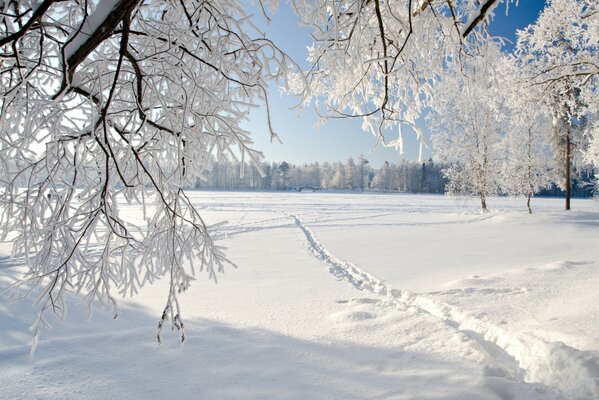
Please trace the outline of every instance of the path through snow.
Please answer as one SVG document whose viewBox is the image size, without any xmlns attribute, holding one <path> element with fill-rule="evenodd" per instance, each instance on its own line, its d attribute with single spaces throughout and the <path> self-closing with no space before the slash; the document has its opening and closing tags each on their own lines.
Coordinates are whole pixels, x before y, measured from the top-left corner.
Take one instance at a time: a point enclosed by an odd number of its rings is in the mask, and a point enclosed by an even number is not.
<svg viewBox="0 0 599 400">
<path fill-rule="evenodd" d="M 581 351 L 560 342 L 550 342 L 538 337 L 508 331 L 481 318 L 452 306 L 406 290 L 394 289 L 375 277 L 349 262 L 341 260 L 330 253 L 318 240 L 313 232 L 298 215 L 288 213 L 305 236 L 311 252 L 329 266 L 329 272 L 339 279 L 347 281 L 359 290 L 378 295 L 404 309 L 414 307 L 436 317 L 465 334 L 472 340 L 478 343 L 480 349 L 494 365 L 490 369 L 499 368 L 512 379 L 530 382 L 539 382 L 558 389 L 568 395 L 578 398 L 599 398 L 599 357 L 592 352 Z"/>
</svg>

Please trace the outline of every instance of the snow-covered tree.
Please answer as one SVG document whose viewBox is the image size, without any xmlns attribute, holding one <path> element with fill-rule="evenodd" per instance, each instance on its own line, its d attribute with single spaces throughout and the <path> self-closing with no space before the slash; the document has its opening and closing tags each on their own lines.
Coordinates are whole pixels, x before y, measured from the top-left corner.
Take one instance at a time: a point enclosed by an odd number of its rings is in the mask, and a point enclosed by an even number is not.
<svg viewBox="0 0 599 400">
<path fill-rule="evenodd" d="M 586 131 L 588 122 L 586 114 L 582 109 L 582 105 L 580 96 L 580 92 L 578 88 L 573 87 L 568 92 L 554 97 L 550 104 L 550 108 L 549 112 L 552 117 L 553 124 L 550 131 L 551 133 L 549 140 L 557 165 L 557 184 L 565 193 L 565 209 L 570 211 L 570 201 L 571 197 L 573 176 L 577 169 L 583 168 L 583 157 L 588 147 L 588 137 Z"/>
<path fill-rule="evenodd" d="M 283 79 L 294 64 L 251 24 L 240 2 L 232 0 L 166 2 L 154 0 L 101 0 L 80 2 L 74 0 L 0 1 L 0 165 L 3 233 L 16 232 L 14 253 L 24 257 L 29 268 L 21 282 L 36 290 L 40 314 L 35 329 L 42 327 L 47 310 L 64 315 L 66 290 L 84 293 L 90 305 L 96 300 L 113 305 L 116 316 L 118 311 L 115 294 L 133 294 L 144 284 L 166 275 L 171 283 L 160 325 L 168 321 L 181 331 L 183 326 L 177 295 L 188 288 L 195 273 L 205 270 L 212 279 L 227 263 L 221 248 L 213 243 L 206 225 L 182 188 L 192 185 L 213 155 L 219 159 L 227 155 L 245 160 L 258 160 L 261 154 L 253 148 L 250 133 L 239 126 L 253 105 L 267 101 L 266 92 L 270 80 Z M 149 217 L 142 222 L 127 221 L 121 212 L 122 201 L 140 205 Z"/>
<path fill-rule="evenodd" d="M 289 178 L 288 174 L 289 174 L 290 167 L 288 163 L 284 161 L 278 166 L 278 172 L 281 179 L 282 188 L 285 190 L 288 188 Z"/>
<path fill-rule="evenodd" d="M 315 31 L 309 58 L 314 66 L 306 76 L 268 39 L 256 28 L 241 2 L 231 0 L 163 2 L 156 0 L 41 0 L 0 0 L 0 160 L 2 215 L 5 232 L 16 232 L 15 253 L 25 257 L 29 270 L 21 282 L 35 289 L 40 312 L 36 327 L 42 327 L 47 310 L 64 315 L 66 289 L 86 294 L 89 305 L 96 301 L 111 303 L 118 315 L 115 293 L 134 294 L 141 285 L 167 275 L 170 280 L 170 289 L 159 327 L 169 320 L 175 328 L 183 328 L 177 295 L 187 289 L 195 273 L 204 269 L 213 279 L 226 263 L 222 250 L 212 242 L 206 225 L 183 189 L 196 183 L 196 179 L 214 159 L 239 158 L 238 172 L 231 171 L 231 164 L 216 165 L 215 181 L 235 186 L 239 180 L 226 180 L 237 174 L 245 179 L 246 159 L 259 166 L 260 153 L 253 148 L 249 133 L 240 124 L 256 104 L 267 103 L 267 83 L 293 74 L 293 90 L 308 102 L 316 96 L 324 96 L 328 117 L 364 117 L 364 126 L 386 144 L 383 127 L 405 124 L 412 125 L 429 102 L 437 78 L 445 73 L 447 61 L 460 60 L 473 50 L 474 36 L 500 0 L 454 1 L 410 0 L 384 3 L 379 0 L 296 0 L 292 6 Z M 144 222 L 129 221 L 120 213 L 122 201 L 140 205 L 149 216 Z M 344 181 L 343 170 L 338 164 L 332 185 Z M 286 186 L 286 181 L 273 172 L 271 185 Z M 263 11 L 278 2 L 259 3 Z"/>
<path fill-rule="evenodd" d="M 352 157 L 349 157 L 345 164 L 344 169 L 345 187 L 352 190 L 357 187 L 357 179 L 359 178 L 356 165 Z"/>
<path fill-rule="evenodd" d="M 517 66 L 513 57 L 503 57 L 501 67 L 498 73 L 501 81 L 505 83 L 499 87 L 501 100 L 505 105 L 504 109 L 507 114 L 505 134 L 500 150 L 503 157 L 501 191 L 511 196 L 523 196 L 527 199 L 526 203 L 529 213 L 532 213 L 531 198 L 543 189 L 550 187 L 556 177 L 556 170 L 550 141 L 552 126 L 549 109 L 539 99 L 541 94 L 538 87 L 528 85 L 526 76 Z"/>
<path fill-rule="evenodd" d="M 389 170 L 389 163 L 390 162 L 386 161 L 383 164 L 383 168 L 381 168 L 382 175 L 381 179 L 382 187 L 383 191 L 388 192 L 389 190 L 389 182 L 391 173 Z"/>
<path fill-rule="evenodd" d="M 334 170 L 330 163 L 326 162 L 325 162 L 321 164 L 320 179 L 320 187 L 323 189 L 329 189 L 332 187 L 332 183 L 334 172 Z"/>
<path fill-rule="evenodd" d="M 334 174 L 333 172 L 333 177 L 331 181 L 331 187 L 335 189 L 341 189 L 346 187 L 345 171 L 343 163 L 339 162 L 335 162 L 333 166 Z"/>
<path fill-rule="evenodd" d="M 594 162 L 591 150 L 587 150 L 585 132 L 590 114 L 596 114 L 599 104 L 597 93 L 599 82 L 599 3 L 594 0 L 550 0 L 536 22 L 518 33 L 517 50 L 521 69 L 526 72 L 532 85 L 538 86 L 545 103 L 551 107 L 554 125 L 552 142 L 556 157 L 561 159 L 563 179 L 558 182 L 566 192 L 566 209 L 569 209 L 569 200 L 571 181 L 571 170 L 577 156 L 587 153 L 587 161 Z M 596 135 L 592 135 L 591 140 L 596 140 Z"/>
<path fill-rule="evenodd" d="M 391 188 L 398 191 L 403 192 L 409 191 L 409 177 L 410 173 L 409 162 L 402 158 L 399 163 L 395 168 L 392 168 L 392 175 L 394 179 L 392 181 Z"/>
<path fill-rule="evenodd" d="M 368 179 L 368 170 L 367 166 L 369 163 L 369 161 L 365 159 L 363 155 L 361 154 L 358 159 L 357 167 L 358 171 L 358 178 L 359 186 L 358 186 L 361 191 L 364 191 L 364 186 L 368 187 L 368 182 L 366 182 Z"/>
<path fill-rule="evenodd" d="M 499 192 L 500 188 L 501 157 L 499 144 L 507 122 L 505 118 L 506 111 L 500 97 L 498 74 L 494 64 L 502 57 L 498 43 L 488 39 L 480 47 L 477 54 L 465 56 L 462 62 L 454 63 L 455 73 L 452 77 L 448 75 L 440 82 L 434 104 L 435 110 L 429 117 L 435 152 L 441 160 L 449 164 L 444 172 L 448 182 L 447 191 L 451 194 L 477 195 L 480 199 L 482 211 L 487 211 L 487 197 Z"/>
<path fill-rule="evenodd" d="M 313 64 L 308 74 L 309 90 L 305 90 L 304 81 L 292 87 L 304 92 L 304 103 L 309 104 L 314 98 L 318 98 L 318 110 L 325 118 L 363 118 L 363 129 L 370 132 L 384 145 L 401 147 L 401 124 L 417 128 L 416 121 L 428 105 L 428 101 L 435 91 L 433 83 L 445 72 L 445 60 L 459 60 L 465 54 L 475 51 L 471 37 L 481 33 L 494 8 L 502 0 L 464 1 L 403 0 L 392 2 L 352 0 L 331 1 L 308 0 L 293 2 L 303 19 L 303 23 L 313 28 L 314 41 L 309 50 L 309 61 Z M 385 137 L 385 128 L 398 127 L 400 131 L 400 139 L 392 141 Z M 506 0 L 507 5 L 514 0 Z"/>
<path fill-rule="evenodd" d="M 543 189 L 550 187 L 555 176 L 555 172 L 551 158 L 551 150 L 547 141 L 547 123 L 538 117 L 531 116 L 531 120 L 517 124 L 510 124 L 509 131 L 506 137 L 506 161 L 503 166 L 503 181 L 502 188 L 505 193 L 511 196 L 524 196 L 527 200 L 527 210 L 532 214 L 531 198 Z"/>
</svg>

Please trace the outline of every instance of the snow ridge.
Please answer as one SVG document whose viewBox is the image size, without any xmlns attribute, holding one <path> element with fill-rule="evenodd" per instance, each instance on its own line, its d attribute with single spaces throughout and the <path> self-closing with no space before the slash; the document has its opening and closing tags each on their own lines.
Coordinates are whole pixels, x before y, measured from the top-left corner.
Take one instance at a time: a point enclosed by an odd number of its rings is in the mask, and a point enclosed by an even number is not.
<svg viewBox="0 0 599 400">
<path fill-rule="evenodd" d="M 463 333 L 478 344 L 481 350 L 495 362 L 503 367 L 515 379 L 541 383 L 555 388 L 570 396 L 581 399 L 599 399 L 599 355 L 593 352 L 579 350 L 559 342 L 551 342 L 532 335 L 511 332 L 488 321 L 452 306 L 406 290 L 395 289 L 351 263 L 339 259 L 333 255 L 320 243 L 311 229 L 307 227 L 301 218 L 293 213 L 289 215 L 304 234 L 311 251 L 317 258 L 328 264 L 330 273 L 339 279 L 347 281 L 359 290 L 368 292 L 385 297 L 390 301 L 402 307 L 414 307 L 439 319 Z"/>
</svg>

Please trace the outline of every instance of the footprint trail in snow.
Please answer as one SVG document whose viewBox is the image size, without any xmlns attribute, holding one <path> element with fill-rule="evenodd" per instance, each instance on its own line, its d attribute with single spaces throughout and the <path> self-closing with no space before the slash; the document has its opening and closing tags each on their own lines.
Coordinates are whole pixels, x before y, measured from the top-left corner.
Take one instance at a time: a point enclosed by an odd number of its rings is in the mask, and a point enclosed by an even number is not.
<svg viewBox="0 0 599 400">
<path fill-rule="evenodd" d="M 535 336 L 509 331 L 490 322 L 449 305 L 406 290 L 394 289 L 377 278 L 353 264 L 335 257 L 318 240 L 314 233 L 298 215 L 288 213 L 303 234 L 313 255 L 328 265 L 329 272 L 334 276 L 351 284 L 359 290 L 383 297 L 386 301 L 404 309 L 412 307 L 423 313 L 429 314 L 460 332 L 473 341 L 488 361 L 490 371 L 498 369 L 497 373 L 506 375 L 512 380 L 541 383 L 553 387 L 574 398 L 593 399 L 599 398 L 599 356 L 592 352 L 579 350 L 559 342 L 551 342 Z"/>
</svg>

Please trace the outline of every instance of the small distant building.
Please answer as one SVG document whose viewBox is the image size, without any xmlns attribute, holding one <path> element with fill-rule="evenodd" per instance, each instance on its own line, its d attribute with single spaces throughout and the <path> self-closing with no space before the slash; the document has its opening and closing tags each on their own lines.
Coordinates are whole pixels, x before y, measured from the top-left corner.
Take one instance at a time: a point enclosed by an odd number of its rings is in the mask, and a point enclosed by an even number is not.
<svg viewBox="0 0 599 400">
<path fill-rule="evenodd" d="M 307 185 L 305 185 L 295 188 L 293 188 L 297 191 L 303 193 L 312 193 L 322 189 L 318 188 L 320 187 L 315 187 Z"/>
</svg>

